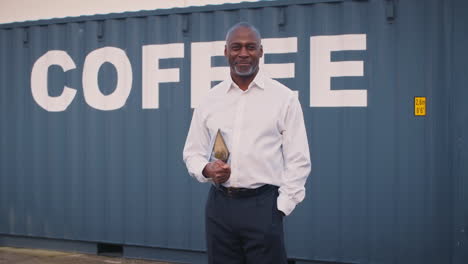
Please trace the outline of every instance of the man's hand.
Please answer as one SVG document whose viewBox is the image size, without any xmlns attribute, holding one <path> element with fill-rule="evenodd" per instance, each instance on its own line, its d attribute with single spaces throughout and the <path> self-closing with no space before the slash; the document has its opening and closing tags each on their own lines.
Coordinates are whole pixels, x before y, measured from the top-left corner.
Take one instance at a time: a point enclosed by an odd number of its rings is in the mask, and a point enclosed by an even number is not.
<svg viewBox="0 0 468 264">
<path fill-rule="evenodd" d="M 219 184 L 221 184 L 225 182 L 229 179 L 231 171 L 229 164 L 225 163 L 224 162 L 220 160 L 216 160 L 216 161 L 208 163 L 205 167 L 202 172 L 205 177 L 210 178 L 212 179 L 214 183 Z"/>
</svg>

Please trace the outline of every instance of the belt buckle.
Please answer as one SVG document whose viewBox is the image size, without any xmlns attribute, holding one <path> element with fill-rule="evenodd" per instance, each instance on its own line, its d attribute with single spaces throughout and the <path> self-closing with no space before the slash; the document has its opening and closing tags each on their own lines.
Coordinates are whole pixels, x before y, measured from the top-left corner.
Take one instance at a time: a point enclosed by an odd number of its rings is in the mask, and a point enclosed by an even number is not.
<svg viewBox="0 0 468 264">
<path fill-rule="evenodd" d="M 234 187 L 226 187 L 226 193 L 229 197 L 233 197 L 236 196 L 238 188 Z"/>
</svg>

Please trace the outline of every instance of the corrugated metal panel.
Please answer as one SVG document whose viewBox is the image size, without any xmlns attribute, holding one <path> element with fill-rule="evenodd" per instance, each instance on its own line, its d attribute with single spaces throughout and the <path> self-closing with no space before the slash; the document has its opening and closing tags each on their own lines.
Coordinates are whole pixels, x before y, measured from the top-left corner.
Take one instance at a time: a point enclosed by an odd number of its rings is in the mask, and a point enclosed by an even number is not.
<svg viewBox="0 0 468 264">
<path fill-rule="evenodd" d="M 468 7 L 460 0 L 432 1 L 314 1 L 310 0 L 253 3 L 63 19 L 0 26 L 0 108 L 1 112 L 0 191 L 0 233 L 180 249 L 204 250 L 203 210 L 208 185 L 198 184 L 187 175 L 181 155 L 191 116 L 191 43 L 223 40 L 226 30 L 237 21 L 246 20 L 256 24 L 264 38 L 297 37 L 297 53 L 267 56 L 266 63 L 295 63 L 295 78 L 278 80 L 299 92 L 304 111 L 311 149 L 313 172 L 307 184 L 307 198 L 286 221 L 288 254 L 291 258 L 362 263 L 462 263 L 466 261 L 467 239 L 460 230 L 467 225 L 466 197 L 468 190 L 463 159 L 466 155 L 466 107 L 463 102 L 464 67 L 466 34 L 464 12 Z M 367 107 L 310 107 L 310 36 L 366 33 L 366 51 L 332 52 L 332 60 L 363 60 L 365 75 L 359 78 L 345 77 L 332 79 L 332 89 L 367 89 Z M 125 51 L 132 67 L 133 77 L 132 89 L 124 107 L 113 111 L 101 111 L 88 106 L 83 95 L 82 72 L 86 54 L 106 46 L 117 47 Z M 142 45 L 184 43 L 184 58 L 161 60 L 161 68 L 180 68 L 180 81 L 161 85 L 158 109 L 142 109 Z M 76 69 L 63 73 L 57 65 L 49 68 L 49 95 L 58 96 L 66 85 L 77 90 L 75 98 L 64 112 L 47 112 L 36 103 L 31 94 L 30 74 L 33 64 L 49 50 L 65 50 L 75 62 Z M 104 94 L 111 94 L 115 86 L 117 73 L 111 65 L 105 63 L 99 71 L 99 87 Z M 427 117 L 414 117 L 413 112 L 413 96 L 428 96 L 428 113 Z M 226 65 L 222 59 L 216 58 L 211 61 L 216 66 Z"/>
<path fill-rule="evenodd" d="M 451 51 L 450 61 L 454 67 L 445 71 L 449 77 L 449 88 L 451 92 L 449 99 L 450 104 L 449 107 L 452 114 L 447 118 L 450 122 L 450 131 L 449 129 L 451 153 L 450 158 L 451 172 L 454 178 L 454 188 L 452 192 L 454 201 L 454 215 L 453 224 L 454 242 L 453 258 L 455 263 L 462 263 L 468 261 L 468 177 L 467 173 L 468 169 L 468 131 L 468 105 L 465 100 L 468 95 L 467 91 L 468 76 L 466 73 L 466 63 L 468 60 L 468 53 L 465 51 L 468 46 L 467 21 L 464 15 L 468 9 L 468 2 L 464 1 L 454 1 L 453 11 L 447 15 L 454 18 L 453 28 L 451 29 L 453 33 L 451 45 L 446 46 Z"/>
</svg>

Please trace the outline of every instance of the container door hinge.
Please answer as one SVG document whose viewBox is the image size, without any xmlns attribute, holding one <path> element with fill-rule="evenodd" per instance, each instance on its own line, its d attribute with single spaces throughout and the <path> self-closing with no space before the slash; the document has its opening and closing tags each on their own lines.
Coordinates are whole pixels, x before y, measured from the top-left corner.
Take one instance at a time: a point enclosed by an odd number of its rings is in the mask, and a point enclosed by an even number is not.
<svg viewBox="0 0 468 264">
<path fill-rule="evenodd" d="M 386 18 L 389 23 L 393 23 L 395 21 L 396 15 L 396 7 L 395 0 L 386 0 L 386 6 L 385 10 L 386 14 Z"/>
<path fill-rule="evenodd" d="M 97 28 L 97 35 L 98 41 L 103 41 L 104 37 L 104 21 L 98 21 Z"/>
<path fill-rule="evenodd" d="M 281 7 L 280 9 L 279 7 L 278 16 L 278 25 L 280 28 L 285 26 L 286 24 L 286 9 L 285 7 Z"/>
<path fill-rule="evenodd" d="M 29 32 L 28 28 L 24 28 L 23 33 L 23 45 L 26 46 L 28 45 L 29 41 Z"/>
<path fill-rule="evenodd" d="M 189 15 L 184 15 L 182 19 L 182 31 L 185 35 L 186 34 L 189 32 L 190 28 L 190 22 Z"/>
</svg>

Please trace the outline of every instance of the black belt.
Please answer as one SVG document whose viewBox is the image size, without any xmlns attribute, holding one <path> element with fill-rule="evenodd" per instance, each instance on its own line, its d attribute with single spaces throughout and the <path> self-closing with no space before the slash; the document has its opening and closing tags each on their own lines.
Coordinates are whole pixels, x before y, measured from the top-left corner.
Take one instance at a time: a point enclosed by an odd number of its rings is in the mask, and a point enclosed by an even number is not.
<svg viewBox="0 0 468 264">
<path fill-rule="evenodd" d="M 246 188 L 226 187 L 219 185 L 216 189 L 225 195 L 229 197 L 235 198 L 248 197 L 254 196 L 260 194 L 265 191 L 273 188 L 277 188 L 276 186 L 267 184 L 260 187 L 253 189 Z"/>
</svg>

